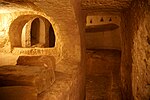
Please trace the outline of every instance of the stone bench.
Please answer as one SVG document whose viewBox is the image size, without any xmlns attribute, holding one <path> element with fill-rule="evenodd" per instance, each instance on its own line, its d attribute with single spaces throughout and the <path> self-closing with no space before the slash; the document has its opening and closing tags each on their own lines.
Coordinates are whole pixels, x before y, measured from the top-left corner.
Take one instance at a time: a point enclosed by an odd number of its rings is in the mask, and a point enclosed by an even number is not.
<svg viewBox="0 0 150 100">
<path fill-rule="evenodd" d="M 6 87 L 0 87 L 0 100 L 37 100 L 37 94 L 35 88 L 28 86 L 8 86 Z"/>
<path fill-rule="evenodd" d="M 38 94 L 39 93 L 40 93 L 44 91 L 50 87 L 54 82 L 55 80 L 55 76 L 53 70 L 52 70 L 49 68 L 42 66 L 29 66 L 17 65 L 11 66 L 13 65 L 10 65 L 6 66 L 1 66 L 0 69 L 0 85 L 1 87 L 8 86 L 31 86 L 35 88 Z"/>
<path fill-rule="evenodd" d="M 17 65 L 29 65 L 34 66 L 32 65 L 37 65 L 40 66 L 38 65 L 48 67 L 52 69 L 53 70 L 55 70 L 55 60 L 53 56 L 19 56 L 18 60 L 17 61 Z"/>
<path fill-rule="evenodd" d="M 55 61 L 54 57 L 50 56 L 19 56 L 18 60 L 17 61 L 17 65 L 10 65 L 0 66 L 0 100 L 37 100 L 38 97 L 37 96 L 45 91 L 51 87 L 55 80 Z"/>
</svg>

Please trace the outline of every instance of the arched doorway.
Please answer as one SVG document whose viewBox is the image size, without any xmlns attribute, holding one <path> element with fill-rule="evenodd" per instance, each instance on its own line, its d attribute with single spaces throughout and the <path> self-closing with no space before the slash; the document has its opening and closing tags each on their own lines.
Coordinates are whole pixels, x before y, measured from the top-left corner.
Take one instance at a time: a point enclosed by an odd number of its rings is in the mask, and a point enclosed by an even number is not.
<svg viewBox="0 0 150 100">
<path fill-rule="evenodd" d="M 40 43 L 39 39 L 40 35 L 40 20 L 41 19 L 37 18 L 36 19 L 35 18 L 31 24 L 31 30 L 30 31 L 31 35 L 30 33 L 31 39 L 31 46 L 34 45 L 38 44 L 39 43 Z M 43 28 L 43 30 L 44 30 L 44 29 Z"/>
<path fill-rule="evenodd" d="M 20 25 L 19 23 L 18 26 L 20 28 L 14 28 L 14 34 L 10 34 L 12 35 L 11 38 L 11 44 L 12 48 L 15 47 L 22 47 L 27 48 L 40 47 L 45 48 L 54 47 L 55 45 L 55 34 L 52 26 L 50 22 L 45 18 L 41 16 L 36 16 L 36 17 L 29 19 L 25 22 L 23 21 L 25 20 L 20 21 Z M 13 38 L 14 37 L 16 38 Z"/>
</svg>

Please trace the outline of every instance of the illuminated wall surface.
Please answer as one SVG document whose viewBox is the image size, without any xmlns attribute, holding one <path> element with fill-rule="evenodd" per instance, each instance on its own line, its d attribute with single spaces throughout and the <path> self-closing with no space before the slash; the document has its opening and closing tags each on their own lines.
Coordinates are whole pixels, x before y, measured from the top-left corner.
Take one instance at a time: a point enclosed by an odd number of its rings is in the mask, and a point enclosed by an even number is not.
<svg viewBox="0 0 150 100">
<path fill-rule="evenodd" d="M 121 50 L 121 31 L 120 24 L 121 18 L 120 20 L 119 14 L 115 14 L 115 12 L 113 16 L 113 14 L 105 13 L 98 13 L 94 15 L 88 15 L 86 19 L 86 35 L 85 33 L 86 39 L 86 48 L 89 49 L 116 49 Z"/>
<path fill-rule="evenodd" d="M 150 0 L 0 0 L 0 100 L 25 100 L 104 100 L 150 100 L 150 32 L 150 6 Z"/>
<path fill-rule="evenodd" d="M 71 4 L 72 2 L 66 0 L 57 2 L 51 1 L 51 3 L 46 1 L 38 1 L 26 2 L 11 0 L 5 0 L 9 2 L 0 2 L 0 73 L 3 77 L 0 78 L 1 81 L 0 86 L 4 86 L 0 88 L 0 100 L 7 100 L 17 98 L 17 100 L 38 100 L 36 99 L 45 100 L 61 100 L 62 98 L 65 100 L 69 99 L 72 100 L 79 100 L 84 98 L 84 71 L 80 72 L 85 68 L 80 66 L 84 65 L 81 60 L 81 47 L 80 32 L 79 27 L 77 23 L 76 13 L 79 13 L 74 11 L 75 7 Z M 9 78 L 6 77 L 9 73 Z M 12 72 L 8 70 L 14 70 Z M 11 91 L 15 91 L 12 94 Z M 16 82 L 14 81 L 19 80 Z"/>
</svg>

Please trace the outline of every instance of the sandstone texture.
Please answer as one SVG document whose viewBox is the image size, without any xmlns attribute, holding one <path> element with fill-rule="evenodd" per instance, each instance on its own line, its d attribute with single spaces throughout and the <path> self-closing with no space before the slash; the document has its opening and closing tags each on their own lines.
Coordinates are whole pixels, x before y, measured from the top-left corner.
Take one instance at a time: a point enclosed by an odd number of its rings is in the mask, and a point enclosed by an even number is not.
<svg viewBox="0 0 150 100">
<path fill-rule="evenodd" d="M 54 73 L 55 69 L 55 65 L 56 67 L 55 62 L 55 61 L 54 57 L 50 56 L 19 56 L 18 60 L 17 61 L 17 65 L 22 65 L 37 66 L 43 66 L 49 69 L 51 69 L 51 72 Z"/>
<path fill-rule="evenodd" d="M 17 100 L 72 100 L 81 100 L 85 99 L 85 90 L 87 95 L 87 100 L 90 98 L 106 100 L 150 100 L 150 32 L 150 6 L 149 0 L 0 0 L 0 100 L 9 100 L 8 96 L 14 100 L 15 100 L 17 96 Z M 53 41 L 51 41 L 49 32 L 53 32 Z M 90 49 L 86 53 L 86 49 Z M 50 46 L 51 42 L 53 46 Z M 21 99 L 22 96 L 25 99 Z"/>
<path fill-rule="evenodd" d="M 1 4 L 0 11 L 1 19 L 0 17 L 1 23 L 0 24 L 1 28 L 0 30 L 3 34 L 0 38 L 1 39 L 0 46 L 0 53 L 14 55 L 18 57 L 22 55 L 29 56 L 42 56 L 40 55 L 53 56 L 55 59 L 55 63 L 56 67 L 55 70 L 64 73 L 69 74 L 72 78 L 73 80 L 72 85 L 73 83 L 73 88 L 71 88 L 73 92 L 65 94 L 65 95 L 70 96 L 70 100 L 81 100 L 84 98 L 85 92 L 84 87 L 85 77 L 84 72 L 85 74 L 84 65 L 84 46 L 82 49 L 81 45 L 83 45 L 84 37 L 80 35 L 82 34 L 83 36 L 84 30 L 84 20 L 81 12 L 81 5 L 80 7 L 81 1 L 79 0 L 77 1 L 75 0 L 24 0 L 1 0 L 3 1 Z M 23 41 L 26 40 L 30 40 L 30 38 L 26 39 L 22 37 L 25 36 L 30 36 L 31 24 L 34 20 L 34 19 L 38 19 L 36 18 L 40 19 L 43 18 L 49 21 L 52 26 L 53 27 L 55 36 L 56 36 L 55 45 L 54 47 L 45 47 L 40 44 L 33 46 L 27 45 L 32 41 Z M 6 62 L 7 56 L 5 56 L 4 59 L 0 59 L 0 65 L 7 65 L 7 60 Z M 15 64 L 17 58 L 11 58 L 11 55 L 9 60 L 13 60 L 8 63 L 9 64 Z M 44 35 L 44 27 L 41 33 L 43 35 L 39 35 L 39 38 Z M 20 64 L 30 63 L 31 65 L 31 62 L 25 62 Z M 57 92 L 55 93 L 54 91 L 54 94 L 57 98 Z M 64 91 L 60 91 L 60 95 L 62 92 Z M 49 84 L 49 85 L 51 88 L 51 84 Z M 56 83 L 54 82 L 53 86 Z M 51 61 L 47 61 L 45 62 L 49 62 Z M 24 65 L 20 65 L 18 66 L 22 66 Z M 59 99 L 56 100 L 60 100 L 60 97 Z M 23 58 L 18 58 L 21 59 Z M 28 66 L 30 65 L 25 65 Z"/>
<path fill-rule="evenodd" d="M 149 67 L 149 12 L 148 1 L 146 0 L 133 0 L 131 7 L 127 11 L 123 12 L 122 18 L 122 24 L 124 24 L 122 28 L 122 35 L 123 41 L 122 48 L 122 56 L 121 69 L 121 73 L 123 89 L 122 89 L 124 93 L 123 92 L 124 98 L 126 100 L 132 100 L 130 99 L 139 100 L 149 100 L 150 98 L 149 77 L 149 72 L 150 74 Z"/>
<path fill-rule="evenodd" d="M 120 74 L 120 70 L 121 52 L 118 50 L 101 49 L 97 50 L 99 49 L 95 50 L 87 50 L 86 67 L 87 65 L 86 74 L 86 100 L 122 100 L 121 82 Z"/>
<path fill-rule="evenodd" d="M 116 10 L 120 10 L 126 8 L 128 8 L 130 6 L 131 0 L 82 0 L 82 3 L 83 9 L 103 9 Z"/>
<path fill-rule="evenodd" d="M 56 72 L 56 79 L 55 84 L 50 87 L 52 88 L 50 88 L 46 91 L 39 95 L 38 96 L 38 100 L 71 100 L 72 97 L 70 96 L 74 96 L 70 93 L 73 93 L 73 89 L 74 91 L 73 86 L 74 88 L 73 83 L 73 81 L 70 75 L 59 72 Z"/>
<path fill-rule="evenodd" d="M 51 69 L 46 68 L 43 66 L 23 66 L 21 65 L 13 66 L 9 65 L 11 66 L 1 66 L 0 69 L 0 86 L 31 86 L 36 89 L 36 92 L 39 93 L 43 92 L 44 91 L 48 88 L 53 84 L 55 80 L 55 76 L 53 72 L 51 72 Z"/>
<path fill-rule="evenodd" d="M 9 86 L 5 87 L 0 87 L 0 99 L 3 100 L 37 100 L 37 94 L 35 88 L 28 86 Z"/>
</svg>

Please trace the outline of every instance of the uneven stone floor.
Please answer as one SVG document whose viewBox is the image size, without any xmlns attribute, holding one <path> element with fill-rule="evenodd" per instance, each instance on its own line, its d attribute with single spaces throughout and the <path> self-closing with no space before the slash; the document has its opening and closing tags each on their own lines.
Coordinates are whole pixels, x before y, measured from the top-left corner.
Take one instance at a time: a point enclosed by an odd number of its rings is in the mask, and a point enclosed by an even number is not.
<svg viewBox="0 0 150 100">
<path fill-rule="evenodd" d="M 120 76 L 119 72 L 120 70 L 120 66 L 121 52 L 117 50 L 94 50 L 94 52 L 88 52 L 87 65 L 87 72 L 88 70 L 86 77 L 86 100 L 122 100 L 120 85 Z"/>
<path fill-rule="evenodd" d="M 109 100 L 110 96 L 110 93 L 109 93 L 111 89 L 111 77 L 106 75 L 96 75 L 98 76 L 94 75 L 96 76 L 92 75 L 94 76 L 87 76 L 86 81 L 86 100 Z"/>
</svg>

